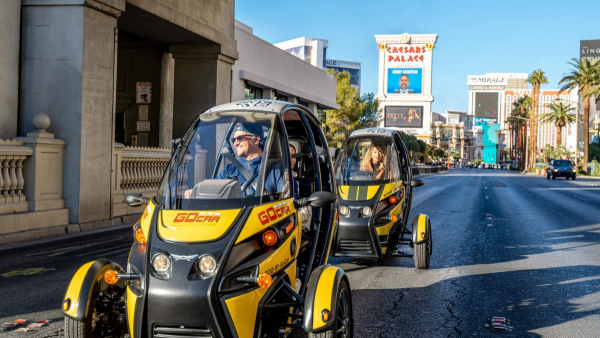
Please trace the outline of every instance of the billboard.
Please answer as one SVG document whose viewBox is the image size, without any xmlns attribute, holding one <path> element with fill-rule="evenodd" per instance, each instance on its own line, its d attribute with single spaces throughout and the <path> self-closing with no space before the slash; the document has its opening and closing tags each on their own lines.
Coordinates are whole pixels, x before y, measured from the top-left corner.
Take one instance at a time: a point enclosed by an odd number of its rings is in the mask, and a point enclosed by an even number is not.
<svg viewBox="0 0 600 338">
<path fill-rule="evenodd" d="M 594 59 L 599 59 L 600 57 L 600 40 L 580 40 L 580 59 L 587 58 L 590 62 Z"/>
<path fill-rule="evenodd" d="M 387 94 L 422 94 L 422 68 L 389 68 L 388 73 Z"/>
<path fill-rule="evenodd" d="M 414 127 L 421 128 L 423 124 L 423 106 L 385 106 L 385 127 Z"/>
<path fill-rule="evenodd" d="M 494 123 L 498 123 L 499 103 L 499 92 L 475 92 L 475 125 L 478 125 L 478 122 L 487 124 Z"/>
</svg>

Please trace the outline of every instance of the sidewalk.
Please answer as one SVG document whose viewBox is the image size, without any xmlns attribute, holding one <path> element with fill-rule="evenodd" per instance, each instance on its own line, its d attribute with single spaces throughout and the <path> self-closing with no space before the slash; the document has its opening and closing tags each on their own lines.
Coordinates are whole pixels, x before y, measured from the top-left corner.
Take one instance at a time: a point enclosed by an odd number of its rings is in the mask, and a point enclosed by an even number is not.
<svg viewBox="0 0 600 338">
<path fill-rule="evenodd" d="M 140 215 L 129 215 L 129 217 L 123 217 L 123 222 L 120 224 L 82 230 L 77 224 L 72 224 L 59 227 L 55 227 L 51 229 L 42 229 L 27 231 L 26 233 L 18 237 L 23 238 L 17 242 L 0 244 L 0 252 L 35 245 L 37 245 L 74 238 L 91 235 L 99 233 L 123 229 L 128 227 L 132 227 L 135 222 L 139 219 Z M 66 228 L 70 230 L 63 232 L 65 234 L 59 234 L 62 232 L 53 232 L 54 228 Z"/>
</svg>

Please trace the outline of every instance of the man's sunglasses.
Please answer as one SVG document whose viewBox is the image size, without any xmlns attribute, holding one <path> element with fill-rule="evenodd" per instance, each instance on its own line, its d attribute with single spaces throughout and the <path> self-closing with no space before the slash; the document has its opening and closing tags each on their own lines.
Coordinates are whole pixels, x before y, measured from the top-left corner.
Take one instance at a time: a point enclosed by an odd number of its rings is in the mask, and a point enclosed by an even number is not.
<svg viewBox="0 0 600 338">
<path fill-rule="evenodd" d="M 230 140 L 230 141 L 232 144 L 236 142 L 235 141 L 241 142 L 249 138 L 255 138 L 256 136 L 251 134 L 247 134 L 245 135 L 241 135 L 236 137 L 232 137 Z"/>
</svg>

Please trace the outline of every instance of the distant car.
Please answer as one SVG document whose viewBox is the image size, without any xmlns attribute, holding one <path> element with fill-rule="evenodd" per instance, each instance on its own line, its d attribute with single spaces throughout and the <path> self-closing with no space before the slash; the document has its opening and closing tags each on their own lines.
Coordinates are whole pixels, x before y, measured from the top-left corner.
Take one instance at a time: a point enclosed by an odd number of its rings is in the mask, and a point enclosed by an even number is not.
<svg viewBox="0 0 600 338">
<path fill-rule="evenodd" d="M 576 169 L 573 162 L 569 160 L 550 160 L 549 164 L 546 169 L 547 173 L 547 179 L 556 179 L 556 177 L 566 177 L 567 181 L 570 176 L 572 180 L 576 180 Z"/>
<path fill-rule="evenodd" d="M 480 164 L 479 164 L 478 168 L 480 169 L 484 169 L 485 167 L 486 166 L 482 163 Z"/>
</svg>

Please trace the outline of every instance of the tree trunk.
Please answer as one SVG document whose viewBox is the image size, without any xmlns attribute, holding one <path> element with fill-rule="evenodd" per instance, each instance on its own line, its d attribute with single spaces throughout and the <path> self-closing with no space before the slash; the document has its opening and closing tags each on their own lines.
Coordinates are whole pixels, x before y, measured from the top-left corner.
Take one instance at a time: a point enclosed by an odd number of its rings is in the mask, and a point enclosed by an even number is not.
<svg viewBox="0 0 600 338">
<path fill-rule="evenodd" d="M 588 90 L 588 85 L 583 88 L 584 105 L 583 128 L 584 153 L 583 160 L 582 168 L 587 174 L 587 166 L 589 155 L 589 115 L 590 103 L 589 105 L 590 98 L 586 97 Z M 578 150 L 578 144 L 576 148 Z"/>
<path fill-rule="evenodd" d="M 556 148 L 557 150 L 559 146 L 562 146 L 562 127 L 560 124 L 556 124 Z"/>
</svg>

